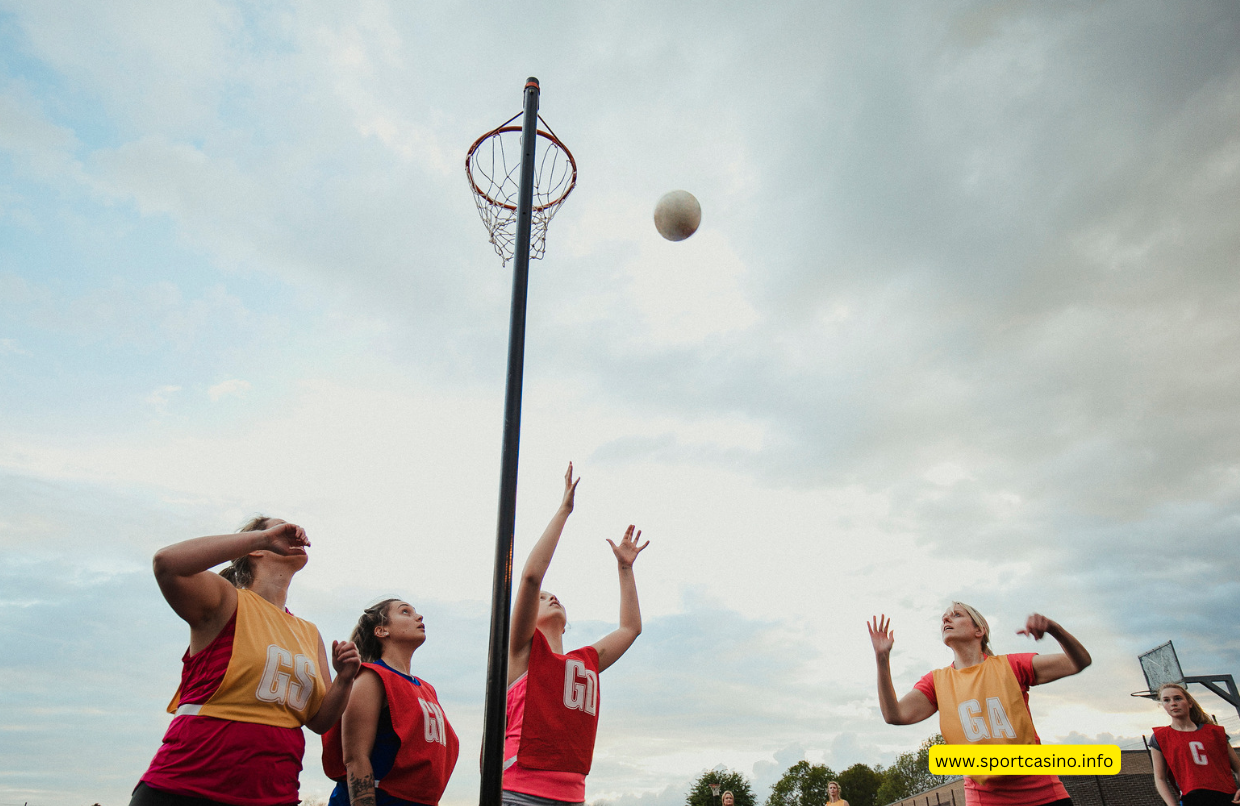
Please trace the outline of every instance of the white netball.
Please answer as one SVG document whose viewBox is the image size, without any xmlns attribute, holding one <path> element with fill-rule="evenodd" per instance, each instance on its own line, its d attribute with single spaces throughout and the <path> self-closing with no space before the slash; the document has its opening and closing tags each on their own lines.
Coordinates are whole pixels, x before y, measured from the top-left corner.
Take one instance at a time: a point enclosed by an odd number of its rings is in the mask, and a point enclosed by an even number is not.
<svg viewBox="0 0 1240 806">
<path fill-rule="evenodd" d="M 680 241 L 692 236 L 699 226 L 701 219 L 701 209 L 698 200 L 689 192 L 682 190 L 674 190 L 663 195 L 656 205 L 654 212 L 654 223 L 660 235 L 670 241 Z"/>
</svg>

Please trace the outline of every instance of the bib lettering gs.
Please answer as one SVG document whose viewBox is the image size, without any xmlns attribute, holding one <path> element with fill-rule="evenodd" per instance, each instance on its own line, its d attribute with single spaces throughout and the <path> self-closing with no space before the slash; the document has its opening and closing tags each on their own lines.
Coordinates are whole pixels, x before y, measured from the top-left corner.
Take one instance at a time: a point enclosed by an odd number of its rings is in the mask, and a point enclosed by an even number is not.
<svg viewBox="0 0 1240 806">
<path fill-rule="evenodd" d="M 584 647 L 563 655 L 554 654 L 542 633 L 536 630 L 531 645 L 526 687 L 525 704 L 517 761 L 526 768 L 589 774 L 596 735 L 599 702 L 598 655 L 594 647 Z"/>
<path fill-rule="evenodd" d="M 236 630 L 228 666 L 221 684 L 205 703 L 181 704 L 179 689 L 167 710 L 178 715 L 198 715 L 281 727 L 300 728 L 317 710 L 328 688 L 317 669 L 319 634 L 314 625 L 297 618 L 247 590 L 238 590 Z"/>
</svg>

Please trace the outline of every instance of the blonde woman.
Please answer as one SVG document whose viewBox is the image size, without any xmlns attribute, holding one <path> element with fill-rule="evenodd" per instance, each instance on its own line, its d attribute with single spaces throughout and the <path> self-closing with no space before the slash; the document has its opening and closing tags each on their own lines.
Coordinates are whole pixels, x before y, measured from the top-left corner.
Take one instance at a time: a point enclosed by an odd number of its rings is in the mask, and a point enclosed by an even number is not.
<svg viewBox="0 0 1240 806">
<path fill-rule="evenodd" d="M 848 801 L 841 798 L 841 788 L 838 781 L 833 780 L 828 782 L 828 804 L 840 804 L 843 806 L 849 806 Z"/>
<path fill-rule="evenodd" d="M 1196 701 L 1181 683 L 1166 683 L 1159 687 L 1157 694 L 1160 703 L 1172 720 L 1170 725 L 1153 728 L 1154 737 L 1149 741 L 1155 785 L 1159 795 L 1168 806 L 1221 806 L 1239 803 L 1240 759 L 1223 728 L 1211 722 Z"/>
<path fill-rule="evenodd" d="M 280 519 L 260 516 L 247 523 L 238 533 L 197 538 L 162 548 L 153 559 L 154 574 L 165 600 L 190 629 L 190 645 L 184 655 L 181 684 L 168 709 L 174 715 L 154 760 L 134 790 L 130 806 L 178 806 L 191 800 L 199 806 L 217 802 L 237 806 L 281 806 L 299 803 L 298 782 L 304 750 L 303 725 L 322 735 L 341 718 L 361 661 L 352 642 L 333 642 L 332 666 L 316 626 L 292 615 L 285 607 L 292 578 L 308 563 L 309 541 L 303 528 Z M 225 561 L 231 564 L 217 575 L 209 570 Z M 333 682 L 330 671 L 333 666 L 338 674 Z"/>
<path fill-rule="evenodd" d="M 1016 632 L 1039 640 L 1046 634 L 1055 638 L 1063 652 L 1043 655 L 1031 653 L 994 655 L 990 646 L 990 629 L 985 619 L 975 608 L 953 601 L 941 618 L 942 641 L 953 651 L 953 664 L 924 675 L 907 695 L 897 699 L 891 676 L 890 655 L 895 636 L 885 615 L 867 624 L 878 666 L 878 698 L 885 722 L 900 725 L 918 723 L 939 712 L 940 730 L 948 744 L 1040 744 L 1028 706 L 1028 688 L 1078 673 L 1092 662 L 1086 649 L 1059 624 L 1037 613 L 1029 615 L 1024 628 Z M 966 806 L 1052 806 L 1065 806 L 1072 802 L 1057 776 L 977 776 L 965 778 Z"/>
</svg>

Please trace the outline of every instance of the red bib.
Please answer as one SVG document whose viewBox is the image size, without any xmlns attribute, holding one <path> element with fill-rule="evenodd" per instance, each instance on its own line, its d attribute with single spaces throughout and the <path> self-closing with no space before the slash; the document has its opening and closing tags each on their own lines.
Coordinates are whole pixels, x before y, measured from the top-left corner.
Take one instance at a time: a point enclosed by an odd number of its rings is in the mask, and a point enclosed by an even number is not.
<svg viewBox="0 0 1240 806">
<path fill-rule="evenodd" d="M 517 759 L 522 766 L 535 769 L 588 774 L 591 768 L 597 727 L 599 696 L 597 651 L 590 645 L 563 655 L 554 654 L 542 632 L 535 629 L 530 650 L 524 716 Z"/>
<path fill-rule="evenodd" d="M 1153 727 L 1154 736 L 1182 794 L 1200 789 L 1212 790 L 1232 794 L 1237 790 L 1231 768 L 1224 728 L 1213 724 L 1203 724 L 1195 731 L 1179 731 L 1170 726 Z"/>
<path fill-rule="evenodd" d="M 432 806 L 436 806 L 445 789 L 458 757 L 459 740 L 440 707 L 434 688 L 423 679 L 418 686 L 381 664 L 363 663 L 364 667 L 377 673 L 383 683 L 393 728 L 401 742 L 392 769 L 376 784 L 376 788 L 398 798 Z M 328 777 L 338 780 L 347 776 L 339 721 L 323 737 L 323 768 Z"/>
</svg>

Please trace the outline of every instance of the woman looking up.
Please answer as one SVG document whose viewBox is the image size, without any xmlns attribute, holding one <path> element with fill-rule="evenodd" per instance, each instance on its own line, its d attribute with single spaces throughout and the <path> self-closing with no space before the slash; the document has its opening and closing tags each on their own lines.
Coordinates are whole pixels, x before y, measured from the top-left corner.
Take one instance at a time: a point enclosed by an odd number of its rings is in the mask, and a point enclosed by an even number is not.
<svg viewBox="0 0 1240 806">
<path fill-rule="evenodd" d="M 1037 613 L 1029 615 L 1024 628 L 1016 632 L 1038 640 L 1048 633 L 1058 641 L 1062 653 L 1042 655 L 1031 653 L 996 656 L 991 652 L 989 627 L 984 617 L 970 606 L 954 601 L 941 618 L 941 638 L 954 654 L 952 665 L 925 674 L 905 697 L 897 698 L 891 677 L 890 654 L 895 639 L 887 617 L 875 617 L 868 626 L 878 668 L 878 698 L 885 722 L 900 725 L 918 723 L 939 711 L 940 732 L 948 744 L 1040 744 L 1028 706 L 1028 688 L 1078 673 L 1092 662 L 1084 647 L 1057 623 Z M 1072 804 L 1057 775 L 1016 776 L 965 777 L 966 806 L 1035 806 Z"/>
<path fill-rule="evenodd" d="M 298 780 L 304 748 L 303 725 L 322 735 L 341 717 L 361 661 L 351 642 L 333 642 L 332 663 L 338 675 L 332 682 L 325 648 L 316 626 L 292 615 L 285 607 L 292 577 L 307 564 L 310 543 L 300 526 L 260 515 L 245 525 L 238 533 L 197 538 L 169 546 L 156 553 L 153 563 L 156 580 L 168 604 L 190 627 L 190 645 L 183 657 L 182 682 L 168 709 L 174 715 L 157 754 L 134 791 L 130 806 L 171 806 L 186 798 L 242 806 L 279 806 L 298 803 Z M 225 562 L 232 563 L 217 575 L 208 569 Z"/>
<path fill-rule="evenodd" d="M 608 540 L 617 562 L 620 590 L 620 627 L 590 646 L 564 653 L 562 642 L 567 623 L 566 612 L 556 596 L 540 589 L 566 522 L 573 509 L 576 486 L 569 463 L 561 505 L 531 551 L 518 582 L 513 608 L 510 634 L 503 801 L 510 806 L 549 806 L 584 803 L 585 779 L 591 767 L 599 703 L 599 674 L 620 658 L 641 632 L 642 624 L 633 569 L 634 560 L 649 543 L 638 545 L 639 534 L 630 524 L 619 544 Z"/>
<path fill-rule="evenodd" d="M 433 686 L 412 674 L 411 657 L 427 638 L 423 618 L 410 604 L 398 599 L 387 599 L 365 609 L 351 635 L 364 662 L 340 724 L 323 736 L 323 765 L 326 775 L 338 782 L 329 802 L 330 806 L 438 806 L 459 754 L 459 741 L 442 710 Z"/>
<path fill-rule="evenodd" d="M 1210 722 L 1197 702 L 1181 683 L 1166 683 L 1158 688 L 1158 700 L 1172 720 L 1169 726 L 1154 727 L 1150 748 L 1155 785 L 1159 795 L 1168 806 L 1221 806 L 1239 803 L 1240 760 L 1222 727 Z"/>
</svg>

